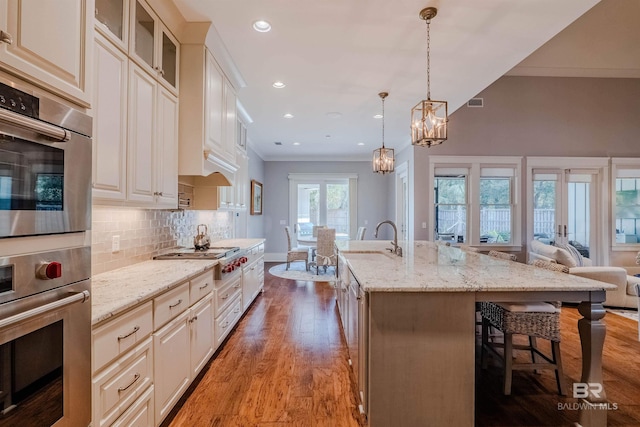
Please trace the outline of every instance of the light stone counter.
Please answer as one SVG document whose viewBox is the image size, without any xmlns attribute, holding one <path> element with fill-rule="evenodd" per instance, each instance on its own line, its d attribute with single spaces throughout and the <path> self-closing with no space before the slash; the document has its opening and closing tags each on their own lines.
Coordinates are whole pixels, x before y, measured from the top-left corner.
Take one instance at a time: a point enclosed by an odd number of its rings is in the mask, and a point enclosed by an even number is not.
<svg viewBox="0 0 640 427">
<path fill-rule="evenodd" d="M 92 277 L 92 325 L 95 325 L 141 303 L 145 302 L 183 282 L 215 266 L 218 262 L 214 260 L 184 260 L 155 260 L 143 262 L 119 269 L 96 275 Z"/>
<path fill-rule="evenodd" d="M 617 289 L 613 285 L 573 275 L 549 271 L 517 262 L 507 261 L 476 253 L 462 251 L 458 248 L 421 241 L 410 244 L 399 242 L 404 251 L 403 258 L 383 251 L 389 242 L 382 244 L 378 241 L 350 241 L 341 245 L 337 245 L 359 283 L 366 292 L 454 292 L 539 291 L 587 291 Z"/>
</svg>

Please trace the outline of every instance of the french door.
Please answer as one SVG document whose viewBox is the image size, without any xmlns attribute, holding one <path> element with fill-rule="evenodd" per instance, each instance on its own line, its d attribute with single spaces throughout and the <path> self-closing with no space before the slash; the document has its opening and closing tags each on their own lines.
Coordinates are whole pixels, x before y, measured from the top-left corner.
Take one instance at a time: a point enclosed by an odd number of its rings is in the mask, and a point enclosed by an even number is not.
<svg viewBox="0 0 640 427">
<path fill-rule="evenodd" d="M 530 169 L 531 182 L 530 191 L 530 236 L 546 243 L 570 243 L 583 255 L 598 264 L 603 262 L 603 257 L 606 256 L 602 239 L 603 232 L 602 219 L 607 210 L 602 208 L 604 197 L 603 192 L 606 166 L 597 164 L 593 167 L 560 168 L 546 167 L 534 167 Z"/>
<path fill-rule="evenodd" d="M 347 238 L 354 235 L 357 227 L 356 212 L 356 180 L 355 175 L 333 174 L 289 174 L 290 188 L 289 206 L 291 222 L 297 237 L 311 235 L 313 226 L 323 225 L 336 230 L 336 236 Z"/>
</svg>

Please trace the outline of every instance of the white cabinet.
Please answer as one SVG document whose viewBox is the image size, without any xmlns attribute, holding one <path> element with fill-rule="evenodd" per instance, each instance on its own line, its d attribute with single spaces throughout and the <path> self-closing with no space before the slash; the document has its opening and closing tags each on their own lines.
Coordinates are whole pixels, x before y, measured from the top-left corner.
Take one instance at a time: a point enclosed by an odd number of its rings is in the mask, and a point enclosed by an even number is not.
<svg viewBox="0 0 640 427">
<path fill-rule="evenodd" d="M 100 83 L 97 90 L 94 124 L 95 133 L 94 172 L 94 201 L 101 203 L 110 203 L 118 199 L 128 205 L 157 208 L 177 208 L 177 133 L 178 100 L 140 67 L 130 61 L 126 80 L 122 79 L 121 87 L 108 91 L 109 84 L 120 82 L 126 60 L 118 51 L 103 38 L 96 36 L 96 81 Z"/>
<path fill-rule="evenodd" d="M 67 99 L 85 107 L 89 107 L 90 99 L 86 62 L 90 56 L 92 27 L 93 23 L 93 0 L 20 1 L 16 0 L 0 0 L 0 68 L 26 79 Z"/>
<path fill-rule="evenodd" d="M 163 87 L 159 87 L 157 107 L 157 117 L 158 121 L 155 147 L 156 151 L 156 169 L 155 178 L 156 182 L 154 194 L 156 196 L 155 203 L 157 207 L 177 208 L 178 192 L 178 164 L 177 160 L 178 152 L 178 99 Z"/>
<path fill-rule="evenodd" d="M 155 422 L 157 426 L 168 414 L 190 384 L 191 377 L 190 366 L 190 352 L 186 350 L 190 348 L 190 330 L 189 325 L 190 311 L 185 311 L 153 335 L 154 347 L 155 409 Z"/>
<path fill-rule="evenodd" d="M 201 44 L 187 44 L 182 46 L 180 58 L 181 63 L 180 84 L 181 103 L 189 108 L 183 108 L 180 114 L 179 139 L 179 175 L 206 176 L 218 171 L 233 185 L 237 168 L 235 156 L 237 116 L 235 91 L 207 48 Z"/>
<path fill-rule="evenodd" d="M 225 158 L 232 162 L 235 162 L 236 147 L 237 143 L 236 139 L 237 123 L 237 99 L 235 91 L 228 80 L 224 79 L 224 91 L 223 130 L 223 144 L 222 148 Z"/>
<path fill-rule="evenodd" d="M 177 40 L 170 32 L 145 0 L 131 0 L 130 23 L 129 54 L 138 64 L 157 79 L 174 94 L 178 94 L 179 70 L 179 50 L 180 46 Z"/>
<path fill-rule="evenodd" d="M 190 353 L 191 361 L 190 366 L 192 379 L 196 376 L 206 364 L 214 352 L 213 307 L 213 297 L 211 292 L 209 295 L 191 308 L 190 325 Z"/>
<path fill-rule="evenodd" d="M 139 207 L 162 208 L 176 208 L 178 203 L 177 186 L 178 100 L 174 93 L 176 88 L 166 84 L 161 73 L 149 67 L 143 68 L 126 55 L 126 42 L 129 38 L 128 17 L 133 10 L 151 11 L 145 3 L 135 0 L 130 8 L 127 1 L 111 1 L 101 0 L 96 3 L 95 65 L 94 70 L 95 87 L 94 94 L 94 139 L 93 198 L 96 203 L 111 204 L 116 201 L 120 204 Z M 132 27 L 139 30 L 144 27 L 142 17 Z M 154 14 L 153 29 L 160 23 Z"/>
<path fill-rule="evenodd" d="M 249 262 L 242 267 L 242 308 L 245 312 L 264 286 L 264 245 L 261 244 L 249 250 L 247 256 L 249 258 Z"/>
<path fill-rule="evenodd" d="M 128 200 L 150 203 L 154 202 L 154 149 L 155 110 L 157 91 L 157 82 L 143 70 L 131 62 L 130 66 L 129 100 L 128 155 L 128 189 L 127 196 Z"/>
<path fill-rule="evenodd" d="M 108 41 L 101 34 L 96 34 L 94 48 L 94 74 L 93 111 L 93 197 L 111 200 L 126 200 L 126 172 L 127 112 L 128 62 L 128 57 Z"/>
<path fill-rule="evenodd" d="M 129 37 L 129 17 L 130 5 L 129 0 L 95 0 L 94 23 L 98 33 L 110 40 L 110 42 L 117 46 L 125 53 L 128 51 Z"/>
<path fill-rule="evenodd" d="M 234 200 L 236 209 L 246 210 L 249 202 L 249 197 L 248 158 L 245 152 L 238 148 L 236 151 L 236 158 L 238 166 L 238 170 L 236 173 L 236 179 L 234 183 Z"/>
<path fill-rule="evenodd" d="M 134 309 L 107 321 L 92 331 L 92 368 L 93 372 L 92 387 L 92 411 L 93 425 L 97 427 L 115 425 L 124 417 L 128 408 L 136 405 L 153 387 L 154 376 L 153 367 L 153 349 L 151 335 L 153 330 L 152 303 L 148 302 Z"/>
</svg>

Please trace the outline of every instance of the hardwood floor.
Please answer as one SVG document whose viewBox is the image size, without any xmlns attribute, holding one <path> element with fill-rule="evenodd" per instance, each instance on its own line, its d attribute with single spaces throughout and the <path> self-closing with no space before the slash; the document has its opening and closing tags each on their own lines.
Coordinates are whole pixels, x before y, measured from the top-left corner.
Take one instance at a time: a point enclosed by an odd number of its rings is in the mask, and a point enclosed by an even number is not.
<svg viewBox="0 0 640 427">
<path fill-rule="evenodd" d="M 281 279 L 270 275 L 267 270 L 274 264 L 265 264 L 265 292 L 258 297 L 204 373 L 170 423 L 164 425 L 177 426 L 215 426 L 228 427 L 271 426 L 308 426 L 329 427 L 362 425 L 358 414 L 355 395 L 351 387 L 350 369 L 335 305 L 335 290 L 326 282 L 304 282 Z"/>
<path fill-rule="evenodd" d="M 196 427 L 205 426 L 237 427 L 262 426 L 321 426 L 342 427 L 366 425 L 357 412 L 346 348 L 342 335 L 335 304 L 334 289 L 326 282 L 299 282 L 277 278 L 267 274 L 272 264 L 265 264 L 265 293 L 259 296 L 228 339 L 163 425 Z M 512 396 L 503 396 L 501 392 L 502 377 L 500 368 L 491 364 L 486 371 L 476 369 L 476 426 L 572 426 L 578 419 L 578 412 L 557 405 L 577 402 L 574 398 L 558 396 L 552 371 L 537 374 L 526 371 L 514 372 Z M 608 326 L 604 357 L 604 378 L 610 402 L 617 404 L 617 410 L 609 411 L 609 426 L 640 426 L 640 349 L 636 322 L 609 313 L 605 319 Z M 562 314 L 562 354 L 568 389 L 580 378 L 581 366 L 580 345 L 576 324 L 580 316 L 575 308 L 564 307 Z"/>
</svg>

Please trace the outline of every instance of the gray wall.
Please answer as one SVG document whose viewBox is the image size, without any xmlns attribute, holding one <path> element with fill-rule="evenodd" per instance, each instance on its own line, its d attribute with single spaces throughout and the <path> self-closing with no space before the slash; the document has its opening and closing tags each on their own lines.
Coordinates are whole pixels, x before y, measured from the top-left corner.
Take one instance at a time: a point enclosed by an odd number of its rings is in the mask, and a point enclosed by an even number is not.
<svg viewBox="0 0 640 427">
<path fill-rule="evenodd" d="M 287 247 L 286 238 L 281 220 L 286 221 L 287 225 L 293 226 L 294 219 L 289 218 L 289 173 L 354 173 L 358 175 L 357 226 L 365 226 L 364 222 L 368 221 L 366 239 L 373 239 L 373 232 L 376 224 L 382 220 L 389 219 L 394 207 L 389 201 L 388 195 L 393 187 L 394 180 L 393 175 L 383 176 L 372 172 L 370 162 L 334 162 L 284 161 L 269 161 L 264 163 L 264 203 L 263 207 L 264 215 L 264 237 L 266 238 L 265 253 L 286 253 Z M 390 238 L 389 226 L 381 229 L 380 238 Z"/>
<path fill-rule="evenodd" d="M 521 77 L 501 77 L 477 96 L 484 99 L 484 108 L 471 108 L 464 106 L 451 115 L 449 125 L 449 139 L 444 144 L 431 148 L 414 147 L 415 163 L 415 239 L 424 238 L 418 225 L 427 219 L 430 207 L 426 204 L 429 189 L 420 183 L 428 183 L 428 155 L 529 156 L 627 157 L 640 157 L 640 79 Z M 612 253 L 612 262 L 622 266 L 621 257 L 629 255 Z M 528 209 L 524 200 L 523 216 Z M 526 183 L 522 182 L 522 190 L 524 194 Z M 528 242 L 528 236 L 523 236 L 523 242 Z"/>
<path fill-rule="evenodd" d="M 247 147 L 248 165 L 248 175 L 249 182 L 253 179 L 264 184 L 264 177 L 265 163 L 261 157 L 249 146 Z M 260 238 L 264 237 L 264 226 L 263 215 L 250 215 L 247 209 L 248 218 L 247 219 L 247 238 Z"/>
</svg>

